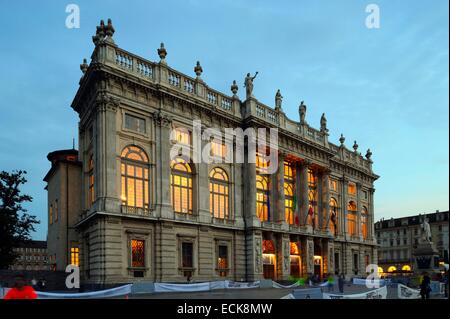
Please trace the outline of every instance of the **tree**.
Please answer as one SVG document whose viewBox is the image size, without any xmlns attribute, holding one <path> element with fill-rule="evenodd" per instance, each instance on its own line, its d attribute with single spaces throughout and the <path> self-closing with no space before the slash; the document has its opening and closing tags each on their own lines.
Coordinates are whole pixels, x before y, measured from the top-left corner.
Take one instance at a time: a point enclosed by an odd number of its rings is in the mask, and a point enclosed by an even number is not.
<svg viewBox="0 0 450 319">
<path fill-rule="evenodd" d="M 19 244 L 24 243 L 31 239 L 29 234 L 35 230 L 34 225 L 40 223 L 35 216 L 29 215 L 26 209 L 22 207 L 22 203 L 32 202 L 32 197 L 25 194 L 21 194 L 20 186 L 28 181 L 25 179 L 26 171 L 18 170 L 11 173 L 4 171 L 0 171 L 0 269 L 5 269 L 15 261 L 17 254 L 12 250 Z"/>
</svg>

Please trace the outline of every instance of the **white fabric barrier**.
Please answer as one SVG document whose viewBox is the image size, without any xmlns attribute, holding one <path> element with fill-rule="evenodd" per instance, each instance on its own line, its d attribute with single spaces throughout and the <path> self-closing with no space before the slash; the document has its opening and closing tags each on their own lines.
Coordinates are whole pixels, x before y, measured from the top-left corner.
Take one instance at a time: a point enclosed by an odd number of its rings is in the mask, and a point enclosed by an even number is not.
<svg viewBox="0 0 450 319">
<path fill-rule="evenodd" d="M 421 299 L 420 290 L 411 288 L 406 286 L 402 284 L 398 284 L 397 288 L 398 298 L 401 299 Z"/>
<path fill-rule="evenodd" d="M 131 290 L 132 284 L 126 285 L 110 289 L 98 291 L 89 292 L 81 293 L 53 293 L 37 291 L 38 299 L 80 299 L 101 298 L 105 298 L 123 296 L 131 294 Z"/>
<path fill-rule="evenodd" d="M 11 288 L 8 288 L 0 287 L 0 299 L 3 299 L 4 297 Z"/>
<path fill-rule="evenodd" d="M 288 295 L 282 297 L 279 299 L 295 299 L 295 298 L 292 294 L 288 294 Z"/>
<path fill-rule="evenodd" d="M 180 284 L 158 283 L 154 283 L 154 291 L 159 293 L 164 292 L 193 292 L 208 291 L 218 289 L 246 289 L 257 288 L 261 285 L 259 281 L 253 282 L 235 282 L 226 280 L 224 281 L 216 281 L 200 283 L 186 284 Z"/>
<path fill-rule="evenodd" d="M 379 285 L 382 286 L 386 285 L 391 282 L 389 281 L 391 280 L 379 279 L 372 279 L 374 280 L 369 280 L 369 283 L 373 283 L 372 284 L 377 281 L 378 281 Z M 353 278 L 352 281 L 353 284 L 358 285 L 366 285 L 366 279 L 360 278 Z"/>
<path fill-rule="evenodd" d="M 357 294 L 340 295 L 336 294 L 323 293 L 323 299 L 386 299 L 387 297 L 387 288 L 388 287 L 384 286 L 383 287 L 363 293 Z"/>
<path fill-rule="evenodd" d="M 290 285 L 282 285 L 274 281 L 272 283 L 272 287 L 274 288 L 287 289 L 294 288 L 299 286 L 299 283 L 295 283 Z"/>
</svg>

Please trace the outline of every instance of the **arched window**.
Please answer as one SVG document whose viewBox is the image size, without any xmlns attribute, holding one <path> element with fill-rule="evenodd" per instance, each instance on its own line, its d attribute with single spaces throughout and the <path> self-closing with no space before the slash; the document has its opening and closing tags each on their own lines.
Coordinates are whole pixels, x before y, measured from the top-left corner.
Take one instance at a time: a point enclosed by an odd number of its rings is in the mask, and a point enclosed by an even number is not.
<svg viewBox="0 0 450 319">
<path fill-rule="evenodd" d="M 336 199 L 332 197 L 330 200 L 329 207 L 330 205 L 330 219 L 329 226 L 332 233 L 333 234 L 336 236 L 337 236 L 338 230 L 338 206 L 337 201 Z"/>
<path fill-rule="evenodd" d="M 256 216 L 262 221 L 269 221 L 270 208 L 269 191 L 269 180 L 267 175 L 262 174 L 268 166 L 268 163 L 263 155 L 257 152 L 256 157 Z"/>
<path fill-rule="evenodd" d="M 177 158 L 171 161 L 171 196 L 172 204 L 174 212 L 181 213 L 185 213 L 192 214 L 193 210 L 193 187 L 192 168 L 183 158 Z"/>
<path fill-rule="evenodd" d="M 294 204 L 295 198 L 294 196 L 295 192 L 295 171 L 293 167 L 292 168 L 292 163 L 285 161 L 284 164 L 284 184 L 285 206 L 285 219 L 288 224 L 294 224 L 295 202 Z"/>
<path fill-rule="evenodd" d="M 315 229 L 318 225 L 317 202 L 317 176 L 315 172 L 311 169 L 308 169 L 308 198 L 309 202 L 308 215 L 308 224 L 312 225 Z"/>
<path fill-rule="evenodd" d="M 90 207 L 94 202 L 95 200 L 95 193 L 94 182 L 95 184 L 94 175 L 94 163 L 92 155 L 89 160 L 88 167 L 88 179 L 89 183 L 88 192 L 88 203 Z"/>
<path fill-rule="evenodd" d="M 356 236 L 357 233 L 356 228 L 357 211 L 357 207 L 354 201 L 350 201 L 348 204 L 347 209 L 348 210 L 347 215 L 348 228 L 348 232 L 350 235 L 351 236 Z"/>
<path fill-rule="evenodd" d="M 366 239 L 368 238 L 368 211 L 366 207 L 364 205 L 361 212 L 361 227 L 363 238 Z"/>
<path fill-rule="evenodd" d="M 216 167 L 211 170 L 209 175 L 210 179 L 209 185 L 210 197 L 210 210 L 213 217 L 218 218 L 226 219 L 230 218 L 229 213 L 229 181 L 228 176 L 224 170 L 220 168 Z"/>
<path fill-rule="evenodd" d="M 136 146 L 128 146 L 122 151 L 121 158 L 121 195 L 122 205 L 130 207 L 149 209 L 149 161 L 145 152 L 140 148 Z"/>
<path fill-rule="evenodd" d="M 393 273 L 391 272 L 396 272 L 397 270 L 398 269 L 394 266 L 390 266 L 388 269 L 388 272 Z"/>
</svg>

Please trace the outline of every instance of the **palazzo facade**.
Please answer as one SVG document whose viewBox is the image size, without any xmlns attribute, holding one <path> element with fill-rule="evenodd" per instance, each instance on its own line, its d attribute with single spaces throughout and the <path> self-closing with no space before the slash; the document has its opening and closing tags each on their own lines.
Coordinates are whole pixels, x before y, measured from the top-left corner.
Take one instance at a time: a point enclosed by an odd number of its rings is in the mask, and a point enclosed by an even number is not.
<svg viewBox="0 0 450 319">
<path fill-rule="evenodd" d="M 49 201 L 49 255 L 57 270 L 63 270 L 69 264 L 79 264 L 83 282 L 95 284 L 113 284 L 138 281 L 174 282 L 222 280 L 249 281 L 264 279 L 284 280 L 313 274 L 344 273 L 346 277 L 366 275 L 366 265 L 378 262 L 374 231 L 374 181 L 379 177 L 372 172 L 371 151 L 363 158 L 355 141 L 352 151 L 344 145 L 345 139 L 342 135 L 339 146 L 329 142 L 325 116 L 321 121 L 321 130 L 315 129 L 306 122 L 306 105 L 300 104 L 299 122 L 288 119 L 283 111 L 279 91 L 276 96 L 276 107 L 272 108 L 259 101 L 250 93 L 245 100 L 239 100 L 236 81 L 231 87 L 232 95 L 226 95 L 208 86 L 201 77 L 203 70 L 198 62 L 194 69 L 196 76 L 190 77 L 171 68 L 166 61 L 167 52 L 163 45 L 157 50 L 160 62 L 152 62 L 119 48 L 113 40 L 114 29 L 110 21 L 100 24 L 93 39 L 95 46 L 89 65 L 86 61 L 80 66 L 83 73 L 78 90 L 71 106 L 79 114 L 79 150 L 63 150 L 50 153 L 48 157 L 53 165 L 46 177 Z M 218 161 L 211 163 L 195 163 L 181 156 L 173 158 L 170 153 L 174 143 L 183 144 L 194 152 L 192 127 L 193 120 L 201 120 L 202 131 L 211 128 L 278 128 L 278 168 L 275 174 L 262 174 L 264 162 L 260 149 L 254 161 L 249 161 L 248 143 L 244 150 L 246 162 L 218 163 L 231 151 L 224 140 L 211 142 L 211 156 Z M 236 142 L 232 142 L 233 154 L 237 156 Z"/>
</svg>

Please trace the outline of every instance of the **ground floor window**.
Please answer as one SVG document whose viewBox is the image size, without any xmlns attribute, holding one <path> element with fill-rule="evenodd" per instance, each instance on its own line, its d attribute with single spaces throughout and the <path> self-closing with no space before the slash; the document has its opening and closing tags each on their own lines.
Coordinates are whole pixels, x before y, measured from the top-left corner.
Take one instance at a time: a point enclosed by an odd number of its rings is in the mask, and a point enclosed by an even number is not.
<svg viewBox="0 0 450 319">
<path fill-rule="evenodd" d="M 359 273 L 358 272 L 358 255 L 357 253 L 353 255 L 353 266 L 355 274 Z"/>
<path fill-rule="evenodd" d="M 340 269 L 340 265 L 339 254 L 338 252 L 335 252 L 334 257 L 334 261 L 335 269 L 336 273 L 339 273 Z"/>
<path fill-rule="evenodd" d="M 193 243 L 189 242 L 183 242 L 182 245 L 182 267 L 185 268 L 193 268 Z"/>
<path fill-rule="evenodd" d="M 219 245 L 218 248 L 218 266 L 219 274 L 221 277 L 225 277 L 227 276 L 228 264 L 228 246 L 224 245 Z"/>
<path fill-rule="evenodd" d="M 131 242 L 131 267 L 136 268 L 141 268 L 145 267 L 145 242 L 144 240 L 132 239 Z"/>
</svg>

